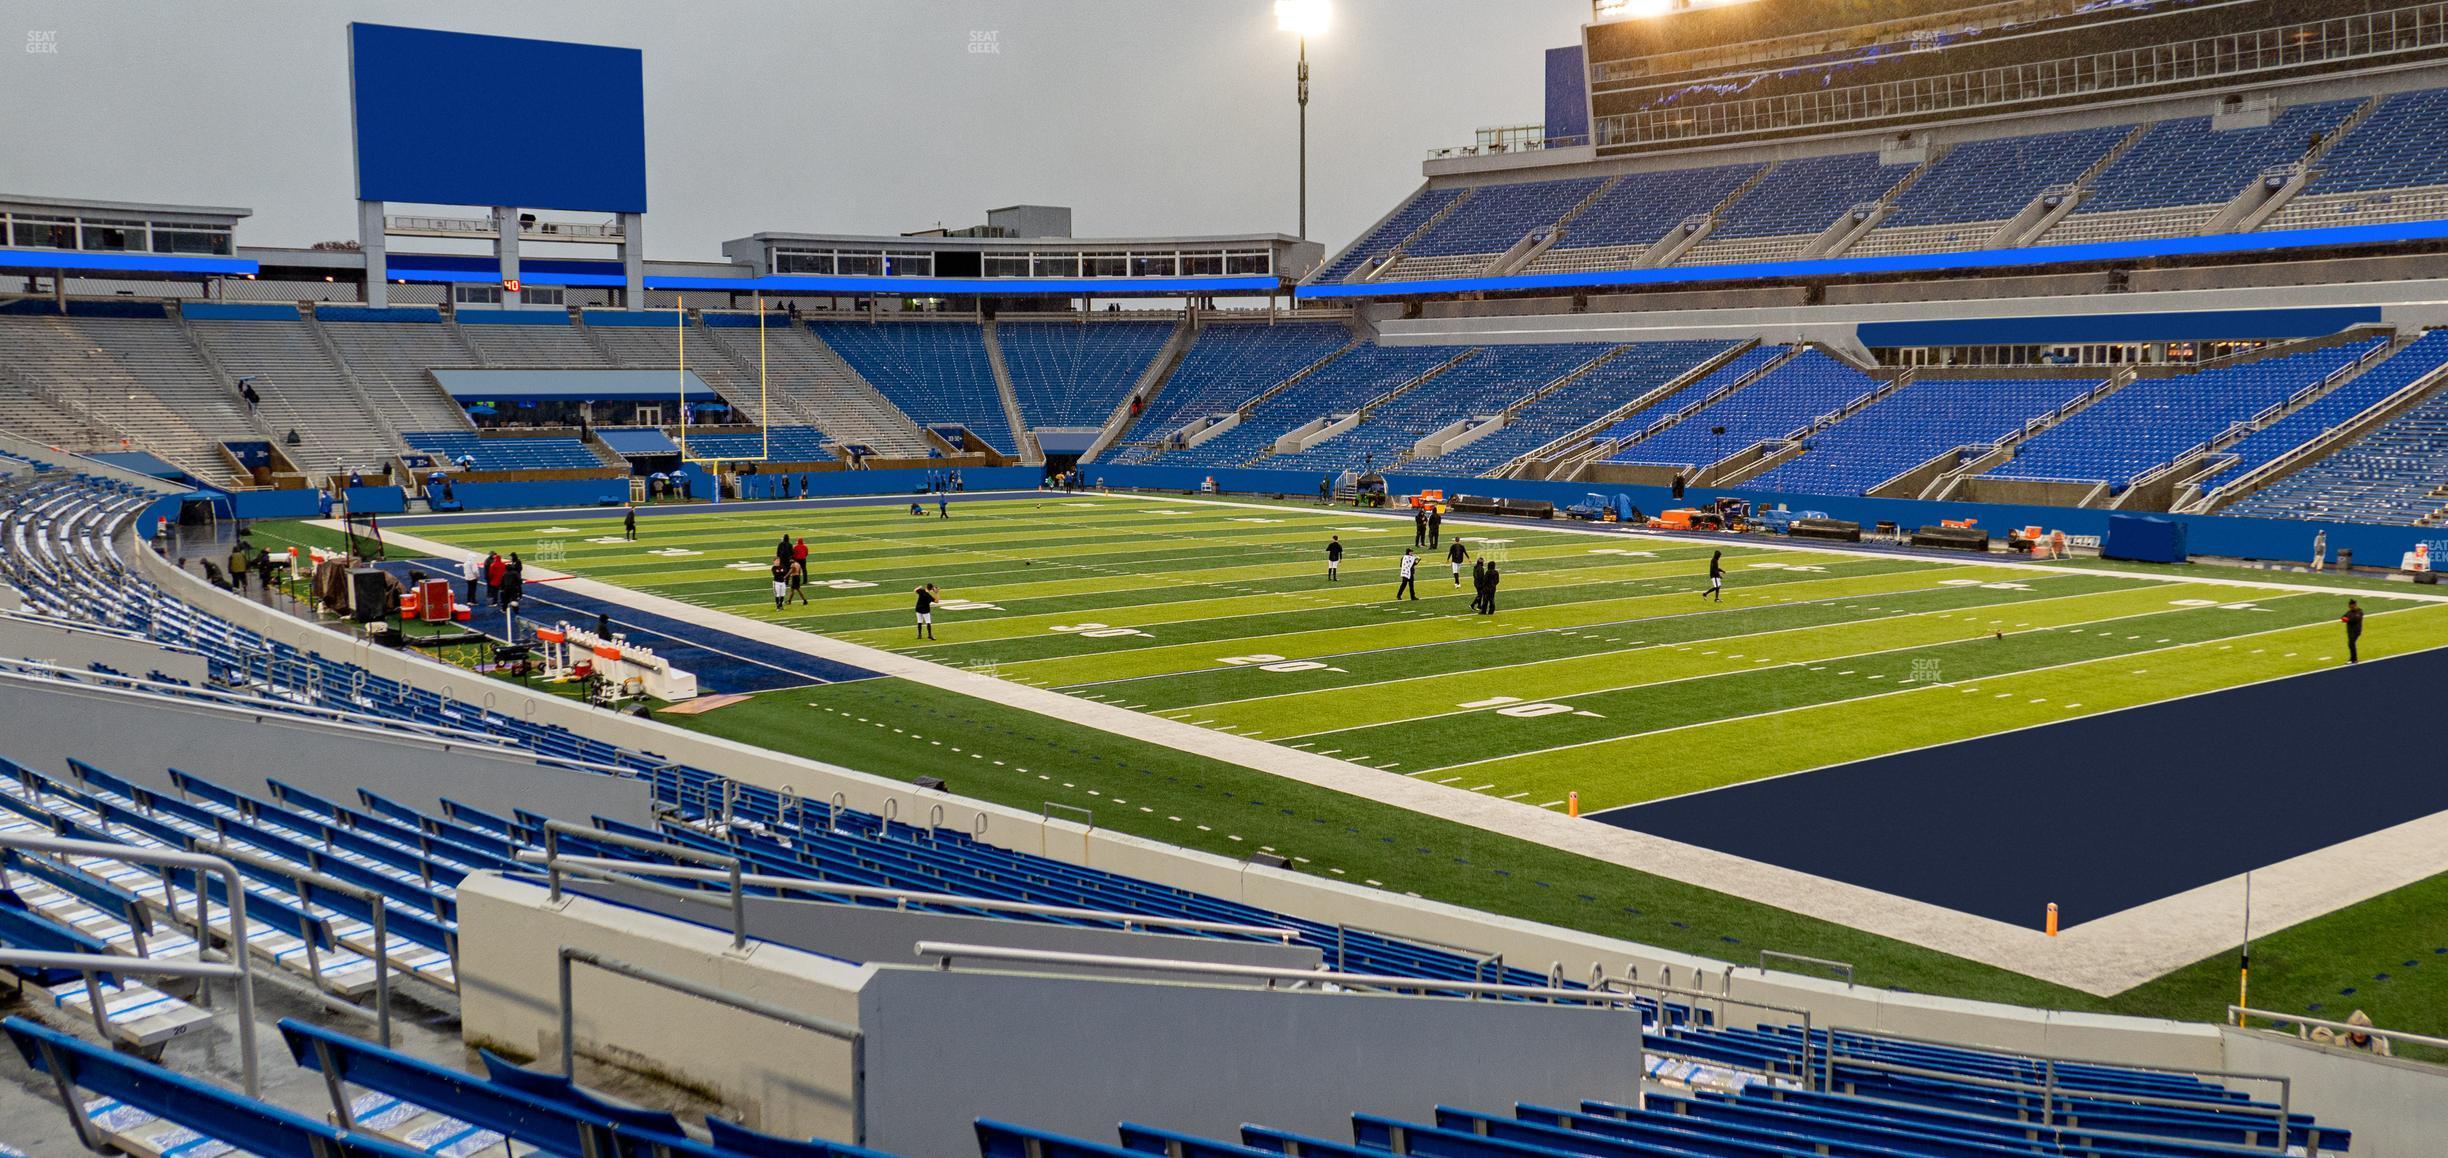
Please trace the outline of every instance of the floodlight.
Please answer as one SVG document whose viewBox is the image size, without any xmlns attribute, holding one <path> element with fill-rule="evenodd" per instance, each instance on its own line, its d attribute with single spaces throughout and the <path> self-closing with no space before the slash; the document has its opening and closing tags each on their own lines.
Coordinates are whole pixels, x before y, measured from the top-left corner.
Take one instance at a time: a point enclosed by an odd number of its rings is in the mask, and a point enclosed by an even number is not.
<svg viewBox="0 0 2448 1158">
<path fill-rule="evenodd" d="M 1304 38 L 1318 36 L 1328 28 L 1330 14 L 1327 0 L 1275 0 L 1275 11 L 1279 31 L 1292 32 Z"/>
</svg>

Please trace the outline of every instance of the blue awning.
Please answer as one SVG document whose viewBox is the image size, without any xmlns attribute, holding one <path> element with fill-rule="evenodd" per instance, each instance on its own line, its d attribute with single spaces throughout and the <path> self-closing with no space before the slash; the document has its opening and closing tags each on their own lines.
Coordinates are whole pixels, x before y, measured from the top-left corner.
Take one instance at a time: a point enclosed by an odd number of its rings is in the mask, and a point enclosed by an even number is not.
<svg viewBox="0 0 2448 1158">
<path fill-rule="evenodd" d="M 644 428 L 599 428 L 596 433 L 606 447 L 625 457 L 640 457 L 679 454 L 679 448 L 669 436 L 659 429 L 648 427 Z"/>
</svg>

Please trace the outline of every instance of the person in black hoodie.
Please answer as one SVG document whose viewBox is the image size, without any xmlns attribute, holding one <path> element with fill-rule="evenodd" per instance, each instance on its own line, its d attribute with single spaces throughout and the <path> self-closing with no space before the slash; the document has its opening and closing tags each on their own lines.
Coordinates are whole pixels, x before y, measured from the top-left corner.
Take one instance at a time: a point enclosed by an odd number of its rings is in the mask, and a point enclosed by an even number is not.
<svg viewBox="0 0 2448 1158">
<path fill-rule="evenodd" d="M 1497 594 L 1501 581 L 1500 564 L 1490 562 L 1485 575 L 1485 591 L 1482 602 L 1482 614 L 1493 615 L 1496 611 Z"/>
<path fill-rule="evenodd" d="M 1470 608 L 1476 613 L 1483 613 L 1489 592 L 1487 571 L 1488 562 L 1482 557 L 1473 562 L 1473 583 L 1474 595 Z"/>
<path fill-rule="evenodd" d="M 2347 610 L 2341 618 L 2346 631 L 2350 663 L 2359 663 L 2359 639 L 2362 632 L 2364 613 L 2357 600 L 2350 599 Z"/>
<path fill-rule="evenodd" d="M 1707 590 L 1701 593 L 1704 599 L 1712 597 L 1718 602 L 1722 602 L 1723 569 L 1722 564 L 1722 551 L 1713 551 L 1708 570 L 1709 586 Z"/>
<path fill-rule="evenodd" d="M 1344 549 L 1339 540 L 1339 535 L 1330 535 L 1330 540 L 1325 549 L 1327 564 L 1327 577 L 1330 582 L 1339 582 L 1338 570 Z"/>
</svg>

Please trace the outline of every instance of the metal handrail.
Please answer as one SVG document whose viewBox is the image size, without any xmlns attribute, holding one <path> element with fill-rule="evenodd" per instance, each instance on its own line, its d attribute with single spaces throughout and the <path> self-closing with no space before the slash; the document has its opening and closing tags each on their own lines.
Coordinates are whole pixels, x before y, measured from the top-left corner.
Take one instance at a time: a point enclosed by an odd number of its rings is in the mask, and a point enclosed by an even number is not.
<svg viewBox="0 0 2448 1158">
<path fill-rule="evenodd" d="M 84 856 L 194 870 L 199 878 L 196 889 L 198 961 L 190 962 L 104 956 L 105 971 L 144 975 L 206 978 L 235 975 L 240 1008 L 237 1032 L 245 1090 L 250 1097 L 260 1097 L 254 1026 L 254 982 L 244 884 L 235 865 L 225 858 L 189 852 L 29 834 L 0 835 L 0 849 L 46 852 L 69 857 Z M 201 958 L 210 949 L 209 892 L 200 878 L 207 872 L 224 877 L 230 921 L 229 962 L 217 966 Z M 0 963 L 32 964 L 35 956 L 95 960 L 83 954 L 40 954 L 11 950 L 0 956 Z M 51 966 L 62 968 L 88 968 L 74 963 Z M 98 1012 L 102 1006 L 97 996 L 93 1004 Z M 176 918 L 175 904 L 170 904 L 170 915 Z"/>
<path fill-rule="evenodd" d="M 561 1057 L 563 1076 L 575 1079 L 575 1024 L 573 986 L 573 964 L 582 964 L 848 1042 L 852 1057 L 851 1092 L 852 1145 L 866 1145 L 865 1035 L 859 1028 L 802 1013 L 657 970 L 648 969 L 583 949 L 564 946 L 559 949 L 557 958 Z"/>
<path fill-rule="evenodd" d="M 1694 1003 L 1713 1000 L 1719 1003 L 1721 1023 L 1726 1004 L 1794 1016 L 1800 1021 L 1806 1042 L 1813 1038 L 1813 1015 L 1810 1010 L 1729 997 L 1726 993 L 1676 987 L 1665 982 L 1646 984 L 1627 978 L 1598 990 L 1349 973 L 1339 971 L 1142 958 L 1101 954 L 923 941 L 912 948 L 917 956 L 938 958 L 940 970 L 949 971 L 956 959 L 1120 969 L 1256 979 L 1297 982 L 1305 986 L 1332 986 L 1348 989 L 1378 989 L 1432 998 L 1476 1000 L 1482 995 L 1613 1008 L 1631 1006 L 1637 1013 L 1639 996 L 1682 997 Z M 1806 1084 L 1812 1080 L 1809 1051 L 1804 1051 L 1803 1076 Z"/>
<path fill-rule="evenodd" d="M 1094 811 L 1088 808 L 1051 801 L 1044 801 L 1041 810 L 1041 821 L 1048 821 L 1052 819 L 1051 813 L 1056 810 L 1077 813 L 1087 818 L 1084 823 L 1092 830 L 1095 826 Z"/>
<path fill-rule="evenodd" d="M 388 957 L 387 898 L 377 892 L 337 880 L 320 873 L 232 847 L 226 838 L 207 846 L 231 861 L 290 878 L 294 881 L 368 902 L 371 908 L 372 952 L 375 968 L 375 1016 L 379 1044 L 390 1049 L 393 1040 L 390 995 L 390 966 Z M 311 904 L 305 893 L 298 891 L 301 904 Z"/>
<path fill-rule="evenodd" d="M 2277 1124 L 2270 1148 L 2282 1154 L 2288 1153 L 2288 1137 L 2292 1127 L 2288 1079 L 2277 1075 L 2244 1075 L 2276 1081 L 2282 1086 L 2279 1105 L 2267 1108 L 2207 1098 L 2176 1098 L 2089 1088 L 2068 1089 L 2057 1081 L 2059 1058 L 2040 1058 L 2045 1076 L 2040 1082 L 1972 1075 L 1957 1071 L 1854 1058 L 1843 1060 L 1844 1068 L 1935 1079 L 1987 1088 L 2040 1094 L 2040 1126 L 2057 1127 L 2060 1102 L 2069 1097 L 2093 1098 L 2145 1106 L 2196 1108 L 2207 1107 L 2269 1114 Z M 2081 1126 L 2083 1133 L 2099 1138 L 2159 1139 L 2163 1136 Z M 1832 1088 L 1838 1063 L 1835 1038 L 1831 1037 L 1827 1049 L 1826 1068 Z M 1873 1102 L 1895 1102 L 1872 1094 L 1854 1092 L 1849 1095 Z"/>
<path fill-rule="evenodd" d="M 1501 980 L 1505 967 L 1504 956 L 1501 951 L 1434 940 L 1346 922 L 1338 922 L 1336 926 L 1336 968 L 1342 969 L 1347 961 L 1347 933 L 1354 931 L 1469 956 L 1474 960 L 1474 980 L 1481 978 L 1484 967 L 1493 966 Z"/>
<path fill-rule="evenodd" d="M 545 865 L 548 870 L 595 870 L 611 876 L 653 876 L 706 881 L 734 881 L 745 887 L 899 901 L 903 910 L 913 903 L 1088 920 L 1105 920 L 1129 926 L 1274 938 L 1288 945 L 1301 934 L 1293 929 L 1156 916 L 861 885 L 755 873 L 733 874 L 721 869 L 702 869 L 595 857 L 555 856 L 530 850 L 518 853 L 518 861 Z"/>
<path fill-rule="evenodd" d="M 649 841 L 558 820 L 547 820 L 545 826 L 546 862 L 550 902 L 558 906 L 562 900 L 559 837 L 566 835 L 646 852 L 692 860 L 718 867 L 730 884 L 732 918 L 733 950 L 745 949 L 747 940 L 744 895 L 740 887 L 742 872 L 740 859 L 664 842 Z"/>
<path fill-rule="evenodd" d="M 1763 974 L 1767 973 L 1769 959 L 1774 958 L 1820 966 L 1832 970 L 1841 970 L 1848 988 L 1854 985 L 1855 968 L 1852 963 L 1766 949 L 1761 949 L 1758 967 Z"/>
<path fill-rule="evenodd" d="M 2250 1028 L 2245 1019 L 2256 1018 L 2295 1025 L 2298 1038 L 2308 1037 L 2307 1027 L 2329 1029 L 2343 1033 L 2359 1033 L 2420 1046 L 2448 1049 L 2448 1039 L 2400 1030 L 2390 1030 L 2375 1026 L 2355 1024 L 2274 1012 L 2231 1004 L 2227 1007 L 2229 1024 L 2241 1028 Z"/>
</svg>

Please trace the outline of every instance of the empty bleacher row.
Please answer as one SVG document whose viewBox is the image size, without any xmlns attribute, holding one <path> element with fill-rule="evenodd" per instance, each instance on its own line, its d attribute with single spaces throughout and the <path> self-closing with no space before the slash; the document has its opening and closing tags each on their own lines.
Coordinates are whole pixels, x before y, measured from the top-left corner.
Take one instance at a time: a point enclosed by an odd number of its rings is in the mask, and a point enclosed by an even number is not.
<svg viewBox="0 0 2448 1158">
<path fill-rule="evenodd" d="M 1464 475 L 1481 475 L 1577 432 L 1627 404 L 1653 392 L 1729 351 L 1730 343 L 1703 341 L 1669 341 L 1631 344 L 1613 348 L 1615 353 L 1558 387 L 1521 406 L 1507 417 L 1502 428 L 1436 455 L 1413 459 L 1409 465 L 1417 471 Z"/>
<path fill-rule="evenodd" d="M 1008 454 L 1014 435 L 976 323 L 817 324 L 845 351 L 838 352 L 807 325 L 773 314 L 760 335 L 754 315 L 692 315 L 684 333 L 672 315 L 590 310 L 577 325 L 562 311 L 321 308 L 322 317 L 281 306 L 199 306 L 192 321 L 172 316 L 164 306 L 111 304 L 100 312 L 76 303 L 67 314 L 30 311 L 0 314 L 0 345 L 11 353 L 0 379 L 0 424 L 60 446 L 147 449 L 211 482 L 235 481 L 216 444 L 230 440 L 274 442 L 311 478 L 377 469 L 413 444 L 400 433 L 471 432 L 468 414 L 436 384 L 433 369 L 658 369 L 686 363 L 752 421 L 822 431 L 832 445 L 864 445 L 883 457 L 926 458 L 932 449 L 917 423 L 959 422 Z M 1003 329 L 1016 403 L 1030 425 L 1099 427 L 1123 404 L 1172 334 L 1169 322 L 1012 323 Z M 252 408 L 238 395 L 237 379 L 250 377 L 262 403 Z"/>
<path fill-rule="evenodd" d="M 1020 450 L 991 364 L 981 326 L 949 322 L 849 322 L 819 321 L 810 323 L 815 334 L 896 407 L 921 424 L 958 424 L 985 441 L 994 450 L 1011 456 Z"/>
<path fill-rule="evenodd" d="M 1404 281 L 1494 272 L 1496 260 L 1525 240 L 1556 234 L 1519 272 L 1537 273 L 1633 268 L 1660 259 L 1684 266 L 1770 261 L 1807 256 L 1870 256 L 2184 236 L 2215 230 L 2306 228 L 2448 217 L 2448 169 L 2428 145 L 2448 129 L 2448 90 L 2425 90 L 2376 97 L 2282 102 L 2265 120 L 2238 113 L 2230 124 L 2205 115 L 2021 133 L 1935 145 L 1922 155 L 1859 151 L 1620 174 L 1426 187 L 1309 279 L 1316 285 L 1362 280 Z M 1698 237 L 1687 249 L 1661 245 L 1680 229 Z M 1855 236 L 1839 226 L 1868 224 Z"/>
<path fill-rule="evenodd" d="M 1096 322 L 1057 322 L 1025 321 L 997 323 L 996 336 L 1020 411 L 1031 427 L 1101 427 L 1128 398 L 1130 392 L 1171 337 L 1174 327 L 1169 323 L 1144 321 Z"/>
<path fill-rule="evenodd" d="M 403 435 L 410 447 L 431 452 L 453 462 L 467 462 L 477 471 L 508 471 L 597 469 L 605 465 L 586 444 L 574 438 L 556 437 L 483 438 L 462 431 L 414 431 Z"/>
<path fill-rule="evenodd" d="M 2448 525 L 2448 479 L 2440 465 L 2448 460 L 2448 390 L 2433 389 L 2429 396 L 2392 417 L 2366 435 L 2221 509 L 2219 513 L 2256 517 L 2334 519 L 2429 526 Z"/>
<path fill-rule="evenodd" d="M 1162 449 L 1165 438 L 1190 422 L 1227 413 L 1339 352 L 1356 340 L 1351 330 L 1338 322 L 1294 322 L 1281 324 L 1219 323 L 1204 325 L 1159 392 L 1129 429 L 1124 446 L 1106 458 L 1123 463 L 1144 462 Z"/>
<path fill-rule="evenodd" d="M 1198 444 L 1162 455 L 1160 463 L 1181 466 L 1235 466 L 1272 451 L 1281 437 L 1302 426 L 1332 416 L 1347 415 L 1471 352 L 1470 347 L 1438 346 L 1390 347 L 1367 341 L 1354 346 L 1267 397 L 1246 405 L 1240 423 Z"/>
<path fill-rule="evenodd" d="M 1910 469 L 1957 448 L 1989 448 L 2094 389 L 2099 382 L 2086 378 L 1995 379 L 1923 377 L 1918 377 L 1850 417 L 1805 439 L 1802 453 L 1753 478 L 1750 484 L 1771 490 L 1833 494 L 1863 494 Z"/>
<path fill-rule="evenodd" d="M 2293 353 L 2282 353 L 2185 373 L 2139 378 L 2017 446 L 2011 460 L 1988 471 L 1989 478 L 2106 483 L 2114 492 L 2208 444 L 2233 427 L 2306 391 L 2333 383 L 2389 344 L 2385 338 L 2370 338 Z"/>
<path fill-rule="evenodd" d="M 1298 452 L 1266 456 L 1254 461 L 1261 468 L 1342 471 L 1386 466 L 1407 458 L 1423 438 L 1461 419 L 1496 414 L 1523 397 L 1583 367 L 1613 348 L 1603 343 L 1558 343 L 1482 347 L 1417 389 L 1399 395 L 1366 413 L 1355 427 Z"/>
<path fill-rule="evenodd" d="M 1611 455 L 1610 462 L 1681 468 L 1704 467 L 1758 443 L 1792 437 L 1878 388 L 1878 380 L 1856 367 L 1815 348 L 1800 351 L 1755 380 L 1662 429 L 1655 430 Z"/>
</svg>

